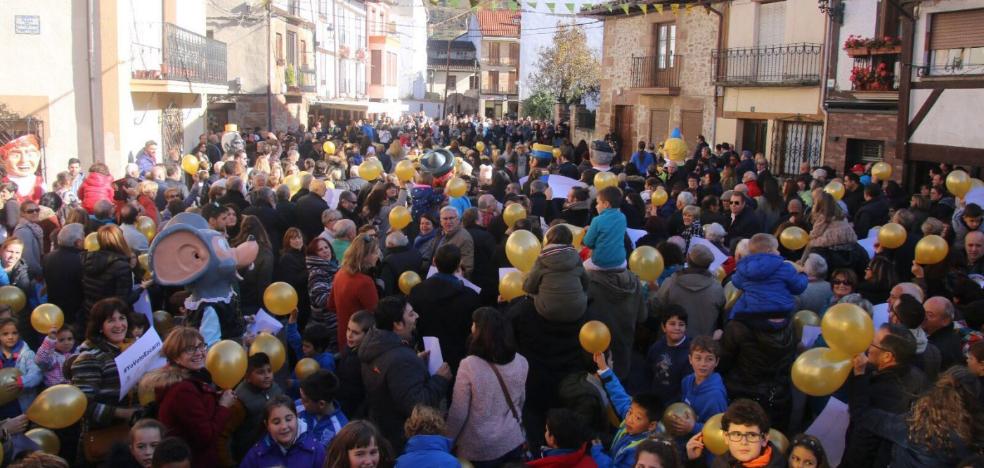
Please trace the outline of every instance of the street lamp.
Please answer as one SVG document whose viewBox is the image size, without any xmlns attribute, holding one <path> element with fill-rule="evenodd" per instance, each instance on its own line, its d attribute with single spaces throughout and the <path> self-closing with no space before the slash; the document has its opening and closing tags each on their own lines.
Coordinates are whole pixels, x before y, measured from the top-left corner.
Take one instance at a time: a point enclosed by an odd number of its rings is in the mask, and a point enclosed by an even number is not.
<svg viewBox="0 0 984 468">
<path fill-rule="evenodd" d="M 828 14 L 830 18 L 840 24 L 843 24 L 844 20 L 845 5 L 843 1 L 831 0 L 818 0 L 818 8 L 821 13 Z"/>
</svg>

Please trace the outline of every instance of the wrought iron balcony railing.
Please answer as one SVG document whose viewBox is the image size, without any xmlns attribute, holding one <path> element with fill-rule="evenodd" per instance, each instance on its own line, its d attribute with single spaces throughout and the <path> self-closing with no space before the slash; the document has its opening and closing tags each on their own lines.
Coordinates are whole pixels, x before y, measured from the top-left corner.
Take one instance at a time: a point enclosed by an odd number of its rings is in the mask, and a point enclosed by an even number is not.
<svg viewBox="0 0 984 468">
<path fill-rule="evenodd" d="M 177 80 L 198 83 L 218 84 L 222 85 L 227 84 L 227 47 L 225 43 L 203 36 L 170 23 L 163 23 L 161 44 L 142 44 L 135 42 L 131 45 L 132 60 L 131 69 L 132 77 L 138 79 Z M 149 42 L 155 42 L 152 38 Z"/>
<path fill-rule="evenodd" d="M 679 87 L 679 77 L 682 66 L 682 57 L 678 55 L 649 56 L 632 57 L 632 88 L 672 88 Z"/>
<path fill-rule="evenodd" d="M 819 85 L 820 81 L 820 71 L 822 56 L 822 48 L 820 44 L 801 43 L 747 48 L 735 48 L 712 51 L 712 61 L 714 65 L 712 78 L 716 84 L 728 86 L 801 86 Z"/>
</svg>

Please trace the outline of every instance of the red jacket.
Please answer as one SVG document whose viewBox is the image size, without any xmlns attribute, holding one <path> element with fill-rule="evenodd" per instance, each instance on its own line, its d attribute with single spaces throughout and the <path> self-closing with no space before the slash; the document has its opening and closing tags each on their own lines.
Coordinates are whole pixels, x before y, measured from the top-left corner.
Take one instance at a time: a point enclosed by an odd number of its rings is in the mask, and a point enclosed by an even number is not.
<svg viewBox="0 0 984 468">
<path fill-rule="evenodd" d="M 159 221 L 158 210 L 154 200 L 142 194 L 138 196 L 137 201 L 143 209 L 143 215 L 148 217 L 155 222 L 155 226 Z"/>
<path fill-rule="evenodd" d="M 230 410 L 218 404 L 219 391 L 212 385 L 192 376 L 181 381 L 167 388 L 159 399 L 160 403 L 158 414 L 160 421 L 168 428 L 168 435 L 180 437 L 188 443 L 192 452 L 192 467 L 219 467 L 219 456 L 220 438 L 231 415 Z"/>
<path fill-rule="evenodd" d="M 596 468 L 597 464 L 591 456 L 586 443 L 582 448 L 577 451 L 562 455 L 547 456 L 527 463 L 527 466 L 532 467 L 557 468 Z"/>
<path fill-rule="evenodd" d="M 78 196 L 82 203 L 82 207 L 87 210 L 90 214 L 94 213 L 94 208 L 96 203 L 101 200 L 105 200 L 113 202 L 115 191 L 113 187 L 113 183 L 114 179 L 110 176 L 95 172 L 89 172 L 78 189 Z"/>
<path fill-rule="evenodd" d="M 337 332 L 339 349 L 345 349 L 347 324 L 351 316 L 359 310 L 367 310 L 374 313 L 379 297 L 373 278 L 361 273 L 351 274 L 343 266 L 335 275 L 327 302 L 327 309 L 335 312 L 337 319 Z"/>
</svg>

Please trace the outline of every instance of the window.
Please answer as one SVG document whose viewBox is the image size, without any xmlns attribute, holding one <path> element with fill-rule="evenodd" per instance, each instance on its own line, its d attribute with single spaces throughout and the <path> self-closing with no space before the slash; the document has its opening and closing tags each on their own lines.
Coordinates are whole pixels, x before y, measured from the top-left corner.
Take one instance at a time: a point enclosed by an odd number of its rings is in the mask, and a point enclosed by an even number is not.
<svg viewBox="0 0 984 468">
<path fill-rule="evenodd" d="M 654 25 L 656 41 L 655 45 L 657 60 L 657 65 L 659 69 L 672 68 L 675 66 L 675 59 L 676 27 L 674 23 L 662 23 Z"/>
<path fill-rule="evenodd" d="M 500 48 L 499 43 L 495 42 L 487 41 L 483 44 L 483 51 L 486 55 L 485 56 L 487 63 L 492 65 L 496 65 L 501 63 L 500 54 Z"/>
<path fill-rule="evenodd" d="M 329 7 L 329 0 L 320 0 L 319 3 L 319 15 L 323 17 L 327 17 L 330 8 Z"/>
<path fill-rule="evenodd" d="M 499 72 L 493 71 L 488 72 L 488 84 L 487 89 L 492 93 L 499 93 Z"/>
<path fill-rule="evenodd" d="M 382 51 L 376 50 L 371 50 L 371 63 L 370 67 L 371 85 L 379 85 L 383 84 L 382 78 L 383 74 L 382 64 L 383 66 Z"/>
<path fill-rule="evenodd" d="M 430 84 L 434 83 L 435 74 L 435 70 L 433 69 L 428 69 L 427 72 L 427 82 Z"/>
<path fill-rule="evenodd" d="M 953 72 L 958 72 L 962 74 L 977 73 L 984 73 L 984 22 L 984 9 L 940 13 L 932 15 L 932 26 L 929 46 L 931 53 L 932 67 L 931 74 L 945 74 Z"/>
<path fill-rule="evenodd" d="M 454 75 L 448 75 L 446 82 L 447 91 L 456 91 L 456 85 L 457 77 Z"/>
<path fill-rule="evenodd" d="M 305 40 L 301 40 L 299 44 L 300 64 L 304 67 L 306 67 L 308 63 L 307 56 L 307 43 Z"/>
<path fill-rule="evenodd" d="M 884 141 L 879 140 L 847 139 L 846 150 L 846 161 L 849 163 L 848 167 L 858 163 L 864 164 L 871 162 L 878 162 L 883 161 L 884 149 Z"/>
<path fill-rule="evenodd" d="M 773 157 L 781 174 L 798 174 L 800 163 L 805 162 L 809 163 L 811 167 L 818 166 L 820 162 L 823 133 L 823 124 L 819 123 L 787 121 L 789 122 L 777 122 L 781 130 L 774 134 Z"/>
<path fill-rule="evenodd" d="M 296 64 L 296 33 L 288 31 L 287 34 L 287 53 L 286 58 L 287 64 L 292 65 Z"/>
<path fill-rule="evenodd" d="M 276 41 L 275 39 L 276 44 L 274 52 L 276 60 L 279 62 L 283 60 L 284 57 L 283 52 L 283 35 L 280 33 L 276 33 Z"/>
<path fill-rule="evenodd" d="M 479 77 L 476 75 L 472 75 L 470 76 L 469 77 L 469 90 L 479 89 Z"/>
<path fill-rule="evenodd" d="M 509 43 L 509 60 L 511 65 L 519 65 L 519 43 Z"/>
</svg>

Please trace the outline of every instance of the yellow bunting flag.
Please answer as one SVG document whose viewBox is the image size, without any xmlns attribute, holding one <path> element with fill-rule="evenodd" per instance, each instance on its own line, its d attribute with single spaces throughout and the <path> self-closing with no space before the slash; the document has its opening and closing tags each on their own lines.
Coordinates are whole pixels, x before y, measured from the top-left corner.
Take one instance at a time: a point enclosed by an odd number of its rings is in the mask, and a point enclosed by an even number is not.
<svg viewBox="0 0 984 468">
<path fill-rule="evenodd" d="M 693 4 L 688 4 L 685 6 L 685 10 L 687 14 L 691 13 L 694 6 Z"/>
<path fill-rule="evenodd" d="M 679 12 L 680 5 L 675 3 L 670 5 L 672 13 L 676 16 Z"/>
<path fill-rule="evenodd" d="M 645 16 L 648 12 L 648 4 L 642 4 L 638 6 L 642 9 L 641 10 Z"/>
<path fill-rule="evenodd" d="M 654 7 L 657 13 L 662 14 L 664 10 L 664 6 L 661 4 L 655 4 Z"/>
<path fill-rule="evenodd" d="M 619 5 L 627 16 L 629 13 L 630 5 L 628 4 Z"/>
</svg>

